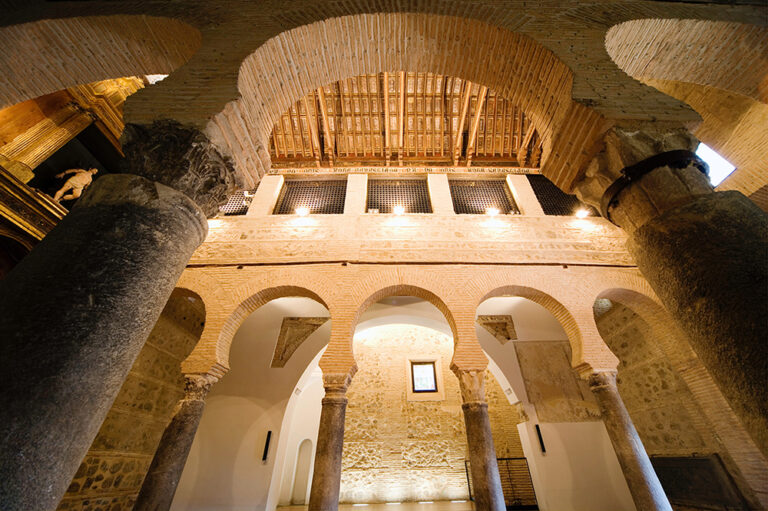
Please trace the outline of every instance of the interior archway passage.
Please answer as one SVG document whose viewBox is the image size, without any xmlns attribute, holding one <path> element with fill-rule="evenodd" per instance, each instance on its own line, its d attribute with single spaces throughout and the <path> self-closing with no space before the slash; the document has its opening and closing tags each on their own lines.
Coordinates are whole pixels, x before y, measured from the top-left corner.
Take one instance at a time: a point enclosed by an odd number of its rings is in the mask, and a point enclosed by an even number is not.
<svg viewBox="0 0 768 511">
<path fill-rule="evenodd" d="M 365 74 L 345 79 L 317 88 L 294 103 L 281 116 L 271 132 L 269 148 L 273 168 L 382 166 L 397 165 L 422 166 L 484 166 L 525 167 L 535 172 L 540 165 L 542 150 L 541 137 L 521 108 L 487 87 L 464 79 L 427 72 L 401 72 Z"/>
</svg>

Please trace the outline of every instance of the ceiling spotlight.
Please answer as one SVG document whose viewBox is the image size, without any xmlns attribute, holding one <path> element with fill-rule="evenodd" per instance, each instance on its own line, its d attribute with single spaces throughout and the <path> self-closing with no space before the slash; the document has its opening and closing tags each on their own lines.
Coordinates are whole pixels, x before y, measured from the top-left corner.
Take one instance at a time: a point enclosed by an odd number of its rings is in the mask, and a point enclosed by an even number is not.
<svg viewBox="0 0 768 511">
<path fill-rule="evenodd" d="M 581 208 L 575 212 L 575 216 L 580 219 L 583 219 L 587 217 L 590 213 L 587 209 L 583 208 Z"/>
<path fill-rule="evenodd" d="M 396 215 L 402 215 L 405 213 L 405 209 L 404 206 L 400 205 L 397 205 L 393 207 L 393 213 Z"/>
<path fill-rule="evenodd" d="M 307 216 L 309 213 L 309 209 L 306 207 L 297 207 L 295 210 L 295 214 L 299 216 Z"/>
<path fill-rule="evenodd" d="M 485 214 L 489 216 L 497 216 L 500 212 L 499 208 L 493 207 L 487 207 L 485 210 Z"/>
</svg>

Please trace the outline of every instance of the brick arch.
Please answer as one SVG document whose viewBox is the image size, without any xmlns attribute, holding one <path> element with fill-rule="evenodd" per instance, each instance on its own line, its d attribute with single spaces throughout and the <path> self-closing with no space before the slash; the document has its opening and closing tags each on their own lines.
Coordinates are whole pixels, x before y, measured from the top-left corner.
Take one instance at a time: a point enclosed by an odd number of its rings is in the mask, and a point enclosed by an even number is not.
<svg viewBox="0 0 768 511">
<path fill-rule="evenodd" d="M 364 299 L 360 303 L 356 310 L 352 323 L 352 336 L 359 321 L 360 316 L 372 305 L 385 298 L 393 296 L 411 296 L 424 299 L 433 305 L 439 310 L 450 327 L 454 337 L 454 342 L 458 339 L 456 323 L 454 316 L 449 307 L 443 299 L 434 292 L 420 286 L 411 284 L 395 284 L 383 287 L 371 293 Z"/>
<path fill-rule="evenodd" d="M 169 74 L 189 60 L 202 44 L 201 34 L 197 29 L 176 19 L 142 15 L 112 15 L 50 19 L 14 25 L 0 28 L 0 93 L 0 108 L 80 84 L 120 77 L 151 74 Z"/>
<path fill-rule="evenodd" d="M 525 298 L 540 305 L 549 311 L 561 325 L 567 336 L 572 350 L 572 363 L 582 360 L 583 346 L 584 342 L 580 328 L 575 318 L 565 305 L 547 293 L 538 289 L 521 285 L 502 285 L 486 293 L 477 304 L 477 307 L 490 298 L 506 296 L 513 296 Z"/>
<path fill-rule="evenodd" d="M 638 19 L 616 25 L 607 32 L 605 42 L 607 52 L 616 64 L 630 76 L 672 97 L 690 105 L 701 117 L 703 121 L 692 131 L 698 138 L 712 147 L 738 168 L 717 188 L 738 190 L 748 195 L 768 183 L 764 170 L 768 164 L 768 156 L 764 149 L 768 142 L 764 127 L 768 120 L 768 28 L 744 23 L 687 19 Z"/>
<path fill-rule="evenodd" d="M 487 86 L 522 108 L 542 136 L 544 147 L 542 172 L 567 189 L 574 168 L 586 163 L 596 141 L 606 127 L 602 116 L 571 99 L 573 75 L 570 69 L 551 52 L 530 37 L 472 19 L 425 13 L 369 13 L 332 18 L 288 30 L 270 39 L 245 59 L 240 67 L 238 85 L 240 99 L 231 102 L 208 124 L 207 133 L 224 151 L 232 156 L 246 181 L 257 182 L 270 166 L 268 144 L 270 132 L 282 113 L 313 89 L 350 77 L 385 71 L 424 71 L 461 78 Z M 562 128 L 567 139 L 560 141 L 556 135 Z"/>
<path fill-rule="evenodd" d="M 221 377 L 229 368 L 229 353 L 234 336 L 244 320 L 252 313 L 265 304 L 278 298 L 293 297 L 303 297 L 312 299 L 330 310 L 327 300 L 318 289 L 328 289 L 327 283 L 315 279 L 311 282 L 292 279 L 278 274 L 247 282 L 228 292 L 223 292 L 219 289 L 214 289 L 218 281 L 198 275 L 191 278 L 192 288 L 198 288 L 194 284 L 200 283 L 201 296 L 210 303 L 201 340 L 196 348 L 184 362 L 181 367 L 185 373 L 210 373 Z"/>
</svg>

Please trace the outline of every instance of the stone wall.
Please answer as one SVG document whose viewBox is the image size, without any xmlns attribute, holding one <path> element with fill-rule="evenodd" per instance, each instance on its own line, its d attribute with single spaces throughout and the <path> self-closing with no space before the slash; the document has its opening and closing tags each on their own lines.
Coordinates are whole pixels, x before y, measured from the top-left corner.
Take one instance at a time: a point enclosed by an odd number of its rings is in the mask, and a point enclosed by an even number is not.
<svg viewBox="0 0 768 511">
<path fill-rule="evenodd" d="M 697 455 L 717 454 L 722 460 L 731 477 L 748 499 L 752 493 L 730 454 L 718 438 L 691 391 L 652 335 L 650 326 L 643 318 L 629 308 L 619 303 L 600 300 L 596 308 L 596 322 L 602 337 L 611 349 L 620 359 L 617 382 L 620 394 L 649 455 L 687 457 Z"/>
<path fill-rule="evenodd" d="M 163 432 L 172 415 L 177 402 L 184 396 L 184 385 L 179 363 L 192 351 L 200 336 L 205 316 L 201 301 L 191 293 L 178 289 L 173 294 L 133 366 L 103 424 L 59 506 L 59 511 L 84 510 L 131 511 Z"/>
<path fill-rule="evenodd" d="M 407 325 L 388 325 L 367 330 L 355 336 L 354 349 L 359 369 L 348 392 L 349 402 L 346 419 L 341 494 L 341 502 L 387 502 L 425 500 L 468 499 L 467 479 L 464 462 L 468 454 L 458 381 L 448 367 L 454 350 L 452 337 L 427 328 Z M 521 420 L 516 408 L 509 403 L 496 379 L 487 371 L 486 376 L 486 391 L 493 435 L 498 457 L 522 457 L 523 453 L 516 426 Z M 438 359 L 438 394 L 430 400 L 423 395 L 409 398 L 410 382 L 408 378 L 409 359 Z"/>
</svg>

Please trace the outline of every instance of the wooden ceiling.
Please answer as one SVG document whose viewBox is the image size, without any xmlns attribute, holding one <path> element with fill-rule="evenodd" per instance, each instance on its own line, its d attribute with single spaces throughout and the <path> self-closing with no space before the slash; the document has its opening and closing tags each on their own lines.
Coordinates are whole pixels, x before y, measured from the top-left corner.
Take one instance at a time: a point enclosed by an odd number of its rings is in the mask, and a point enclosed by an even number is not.
<svg viewBox="0 0 768 511">
<path fill-rule="evenodd" d="M 416 72 L 401 72 L 362 75 L 337 82 L 313 91 L 290 107 L 273 129 L 269 143 L 273 168 L 304 167 L 399 166 L 493 166 L 539 168 L 541 156 L 541 139 L 521 109 L 485 87 L 459 78 Z"/>
</svg>

